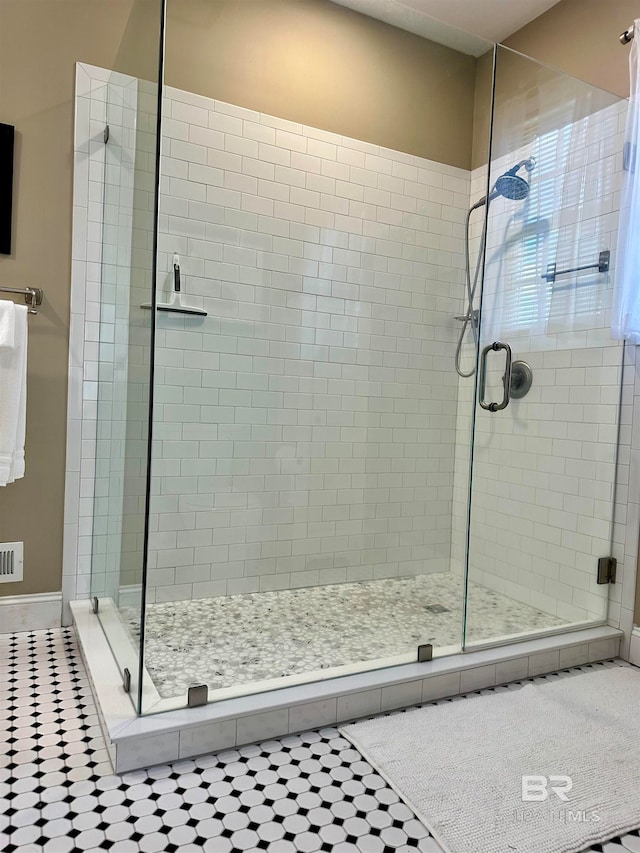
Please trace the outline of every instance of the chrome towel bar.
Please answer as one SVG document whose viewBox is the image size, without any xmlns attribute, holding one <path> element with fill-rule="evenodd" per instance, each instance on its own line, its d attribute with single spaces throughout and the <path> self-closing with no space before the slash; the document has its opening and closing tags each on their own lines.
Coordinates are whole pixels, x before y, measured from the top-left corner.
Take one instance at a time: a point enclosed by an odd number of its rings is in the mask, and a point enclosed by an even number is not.
<svg viewBox="0 0 640 853">
<path fill-rule="evenodd" d="M 635 35 L 635 26 L 633 23 L 629 28 L 622 32 L 619 36 L 619 40 L 622 45 L 628 44 L 634 39 Z"/>
<path fill-rule="evenodd" d="M 43 290 L 39 288 L 17 288 L 0 285 L 0 292 L 19 294 L 23 294 L 25 297 L 25 303 L 29 306 L 28 313 L 31 314 L 38 314 L 36 307 L 42 304 L 43 300 Z"/>
</svg>

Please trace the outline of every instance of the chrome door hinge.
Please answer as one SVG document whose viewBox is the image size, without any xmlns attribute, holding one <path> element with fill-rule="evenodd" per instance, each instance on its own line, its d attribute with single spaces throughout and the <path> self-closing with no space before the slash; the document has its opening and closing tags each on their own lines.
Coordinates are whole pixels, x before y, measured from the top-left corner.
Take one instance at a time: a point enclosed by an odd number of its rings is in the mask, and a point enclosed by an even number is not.
<svg viewBox="0 0 640 853">
<path fill-rule="evenodd" d="M 600 584 L 615 583 L 616 579 L 617 559 L 613 557 L 604 557 L 598 559 L 597 576 L 597 583 Z"/>
</svg>

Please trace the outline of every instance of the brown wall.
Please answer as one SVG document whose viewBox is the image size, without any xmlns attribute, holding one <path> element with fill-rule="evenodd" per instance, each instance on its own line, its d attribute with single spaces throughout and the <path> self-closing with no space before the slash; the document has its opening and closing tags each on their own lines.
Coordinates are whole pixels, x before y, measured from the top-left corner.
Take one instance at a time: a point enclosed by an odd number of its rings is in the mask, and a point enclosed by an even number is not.
<svg viewBox="0 0 640 853">
<path fill-rule="evenodd" d="M 0 490 L 0 541 L 25 540 L 25 581 L 1 586 L 0 595 L 13 595 L 60 590 L 61 580 L 67 391 L 71 237 L 73 105 L 76 60 L 106 67 L 148 71 L 138 50 L 134 64 L 126 62 L 119 46 L 127 34 L 133 0 L 0 0 L 0 121 L 16 125 L 16 139 L 13 255 L 0 255 L 0 282 L 13 286 L 37 286 L 45 289 L 45 301 L 36 316 L 29 317 L 28 385 L 26 477 Z M 148 6 L 157 6 L 157 0 L 144 0 Z"/>
<path fill-rule="evenodd" d="M 487 163 L 489 152 L 491 117 L 492 111 L 491 104 L 493 89 L 494 65 L 494 49 L 491 48 L 477 59 L 476 66 L 474 102 L 474 109 L 472 155 L 470 168 L 474 169 Z"/>
<path fill-rule="evenodd" d="M 470 168 L 476 59 L 323 0 L 167 0 L 166 81 L 173 86 L 330 131 L 465 168 Z"/>
<path fill-rule="evenodd" d="M 562 0 L 558 4 L 505 40 L 505 45 L 537 60 L 623 97 L 629 97 L 629 78 L 628 67 L 629 47 L 620 45 L 617 36 L 640 16 L 640 0 Z"/>
</svg>

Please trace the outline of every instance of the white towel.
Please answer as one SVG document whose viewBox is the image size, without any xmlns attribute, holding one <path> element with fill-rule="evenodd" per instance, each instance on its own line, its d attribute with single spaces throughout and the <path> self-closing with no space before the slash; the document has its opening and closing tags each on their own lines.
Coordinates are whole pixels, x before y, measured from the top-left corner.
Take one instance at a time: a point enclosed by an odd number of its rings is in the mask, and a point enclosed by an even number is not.
<svg viewBox="0 0 640 853">
<path fill-rule="evenodd" d="M 24 476 L 25 470 L 24 450 L 26 419 L 26 394 L 28 330 L 27 323 L 28 314 L 26 306 L 15 305 L 14 345 L 12 349 L 0 348 L 0 486 L 4 486 Z"/>
<path fill-rule="evenodd" d="M 15 305 L 12 301 L 6 300 L 0 300 L 0 349 L 13 349 L 15 341 Z"/>
</svg>

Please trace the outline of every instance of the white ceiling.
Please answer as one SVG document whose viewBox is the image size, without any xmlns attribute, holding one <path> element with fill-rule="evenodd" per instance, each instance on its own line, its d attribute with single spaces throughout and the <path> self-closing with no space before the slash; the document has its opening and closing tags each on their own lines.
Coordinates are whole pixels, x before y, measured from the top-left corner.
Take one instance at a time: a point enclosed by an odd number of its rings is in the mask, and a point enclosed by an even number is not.
<svg viewBox="0 0 640 853">
<path fill-rule="evenodd" d="M 529 22 L 556 4 L 560 0 L 402 0 L 400 4 L 491 41 L 500 42 Z"/>
<path fill-rule="evenodd" d="M 337 3 L 404 29 L 414 32 L 470 54 L 479 55 L 486 49 L 478 38 L 493 42 L 501 41 L 556 4 L 560 0 L 332 0 Z"/>
</svg>

